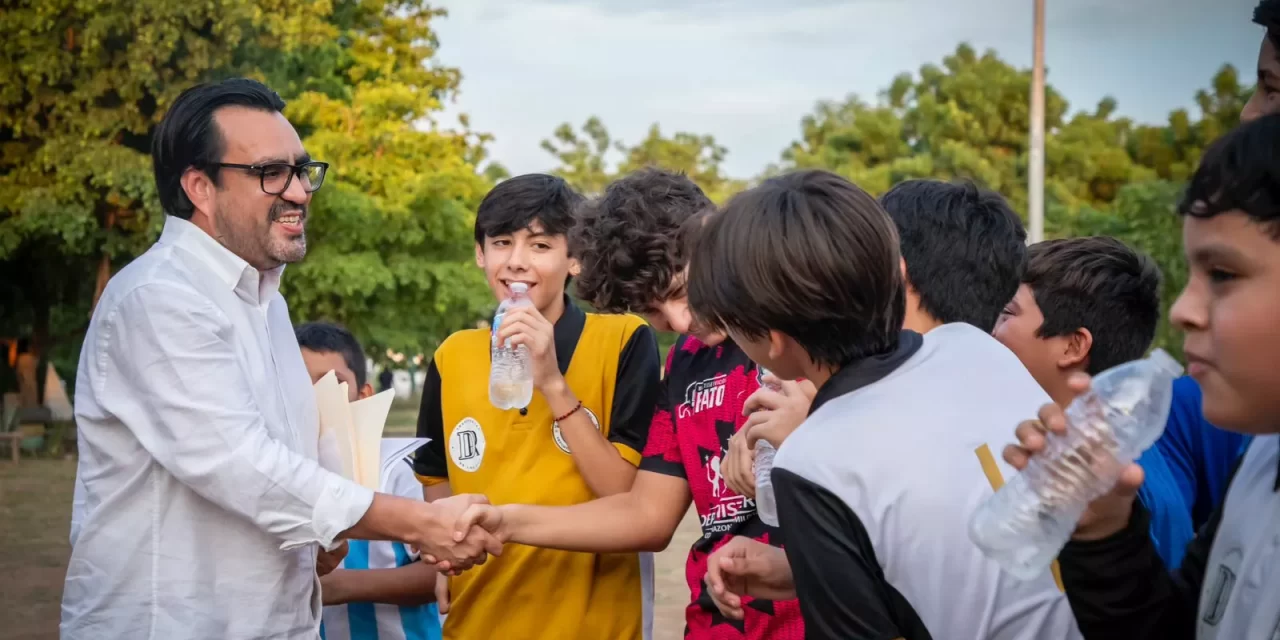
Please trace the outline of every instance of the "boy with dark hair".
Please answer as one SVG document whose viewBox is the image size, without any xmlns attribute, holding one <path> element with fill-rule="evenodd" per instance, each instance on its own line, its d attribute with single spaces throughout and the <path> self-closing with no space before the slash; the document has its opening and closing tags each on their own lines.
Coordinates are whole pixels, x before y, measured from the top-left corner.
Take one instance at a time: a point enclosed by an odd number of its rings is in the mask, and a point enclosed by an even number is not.
<svg viewBox="0 0 1280 640">
<path fill-rule="evenodd" d="M 1026 248 L 1026 232 L 1018 216 L 1000 194 L 968 184 L 921 179 L 901 182 L 880 197 L 880 205 L 893 221 L 899 237 L 906 287 L 906 307 L 903 328 L 923 334 L 948 323 L 965 322 L 990 333 L 1007 301 L 1016 293 Z M 766 387 L 757 391 L 745 404 L 751 415 L 738 436 L 731 443 L 723 468 L 726 480 L 734 489 L 754 498 L 755 493 L 754 444 L 763 437 L 776 447 L 802 422 L 808 411 L 812 393 L 780 393 Z"/>
<path fill-rule="evenodd" d="M 1003 310 L 993 333 L 998 339 L 1015 352 L 1050 396 L 1056 400 L 1070 395 L 1065 381 L 1074 370 L 1093 374 L 1143 356 L 1154 337 L 1159 314 L 1160 271 L 1153 260 L 1111 237 L 1083 237 L 1044 241 L 1029 247 L 1022 283 Z"/>
<path fill-rule="evenodd" d="M 689 298 L 696 317 L 723 329 L 751 358 L 784 379 L 806 378 L 819 387 L 808 418 L 779 448 L 772 475 L 786 551 L 738 538 L 716 551 L 708 563 L 707 581 L 720 604 L 731 616 L 741 614 L 743 595 L 776 596 L 795 584 L 808 638 L 947 638 L 1030 639 L 1079 637 L 1067 603 L 1048 574 L 1030 582 L 1009 580 L 964 535 L 970 515 L 992 492 L 974 450 L 998 437 L 998 423 L 1047 397 L 1014 355 L 983 331 L 966 323 L 948 323 L 923 335 L 903 328 L 905 288 L 895 225 L 873 197 L 841 177 L 822 171 L 802 171 L 774 178 L 735 197 L 700 235 L 690 263 Z"/>
<path fill-rule="evenodd" d="M 1018 216 L 1000 194 L 966 183 L 959 184 L 921 179 L 898 183 L 880 198 L 880 205 L 893 221 L 898 233 L 907 282 L 907 328 L 922 333 L 949 322 L 966 322 L 990 333 L 1005 303 L 1014 295 L 1026 248 L 1026 232 Z"/>
<path fill-rule="evenodd" d="M 1152 259 L 1111 237 L 1083 237 L 1046 241 L 1030 246 L 1020 288 L 1003 312 L 992 335 L 1011 349 L 1019 358 L 1054 401 L 1066 406 L 1074 396 L 1067 382 L 1076 371 L 1093 375 L 1119 364 L 1143 357 L 1155 334 L 1160 308 L 1160 271 Z M 1166 565 L 1175 568 L 1194 533 L 1191 511 L 1161 442 L 1145 451 L 1139 461 L 1148 474 L 1139 496 L 1152 516 L 1151 534 Z"/>
<path fill-rule="evenodd" d="M 1188 546 L 1180 567 L 1168 573 L 1149 538 L 1147 510 L 1133 499 L 1145 475 L 1137 463 L 1124 471 L 1115 490 L 1091 504 L 1059 558 L 1068 596 L 1085 637 L 1176 640 L 1183 638 L 1264 638 L 1273 636 L 1280 613 L 1280 565 L 1275 561 L 1274 524 L 1280 517 L 1280 370 L 1280 327 L 1274 322 L 1280 310 L 1280 117 L 1274 113 L 1240 126 L 1207 149 L 1178 209 L 1183 218 L 1183 239 L 1190 279 L 1170 312 L 1171 321 L 1185 331 L 1184 347 L 1188 372 L 1201 385 L 1205 417 L 1221 427 L 1254 436 L 1231 481 L 1224 502 Z M 1056 405 L 1045 405 L 1036 420 L 1018 425 L 1018 444 L 1005 448 L 1005 459 L 1020 470 L 1046 446 L 1043 430 L 1065 433 L 1063 411 Z M 1088 386 L 1087 376 L 1077 375 L 1071 389 L 1079 394 Z"/>
<path fill-rule="evenodd" d="M 686 574 L 691 593 L 684 637 L 688 640 L 799 640 L 805 637 L 798 606 L 792 596 L 749 602 L 738 620 L 720 615 L 702 581 L 708 556 L 727 541 L 743 537 L 779 545 L 779 532 L 760 521 L 753 501 L 727 487 L 720 467 L 728 440 L 743 423 L 743 402 L 759 385 L 757 366 L 738 347 L 719 333 L 703 330 L 691 322 L 684 288 L 688 242 L 699 230 L 714 205 L 685 175 L 649 168 L 609 184 L 603 196 L 584 208 L 574 239 L 584 264 L 584 277 L 578 281 L 579 293 L 599 308 L 615 311 L 641 311 L 653 325 L 683 333 L 668 355 L 664 388 L 657 405 L 639 473 L 631 491 L 568 507 L 544 507 L 507 504 L 495 510 L 470 512 L 471 519 L 504 521 L 500 537 L 514 543 L 597 553 L 665 549 L 692 502 L 700 518 L 702 537 L 695 542 L 687 558 Z"/>
<path fill-rule="evenodd" d="M 637 316 L 586 314 L 565 294 L 565 286 L 581 269 L 566 237 L 581 199 L 561 178 L 533 173 L 500 182 L 481 202 L 475 223 L 476 257 L 497 300 L 509 298 L 513 282 L 526 284 L 533 306 L 508 309 L 498 327 L 458 331 L 440 345 L 427 369 L 417 435 L 432 438 L 416 455 L 415 468 L 429 500 L 452 491 L 481 493 L 499 503 L 570 505 L 629 490 L 635 478 L 660 383 L 655 333 Z M 451 579 L 452 601 L 444 632 L 446 638 L 612 638 L 635 640 L 649 636 L 652 596 L 651 557 L 630 553 L 586 554 L 516 546 L 473 572 Z M 527 408 L 503 411 L 492 406 L 488 394 L 491 340 L 528 347 L 536 392 Z"/>
<path fill-rule="evenodd" d="M 1202 393 L 1196 381 L 1189 375 L 1175 380 L 1173 401 L 1167 426 L 1158 443 L 1167 459 L 1174 478 L 1190 510 L 1193 526 L 1198 530 L 1217 507 L 1225 493 L 1230 471 L 1248 444 L 1249 436 L 1217 428 L 1204 418 L 1202 407 Z M 1247 122 L 1267 114 L 1280 111 L 1280 62 L 1276 44 L 1280 37 L 1280 0 L 1262 0 L 1253 12 L 1253 22 L 1265 28 L 1256 65 L 1257 79 L 1253 93 L 1240 113 L 1241 122 Z M 1160 553 L 1169 560 L 1163 547 Z"/>
<path fill-rule="evenodd" d="M 417 554 L 402 543 L 352 540 L 347 554 L 338 567 L 320 578 L 324 608 L 321 635 L 326 640 L 377 640 L 391 638 L 410 640 L 428 640 L 441 638 L 441 627 L 435 592 L 438 573 L 434 567 L 418 560 Z M 373 396 L 373 388 L 366 380 L 367 371 L 365 355 L 357 339 L 343 327 L 325 322 L 312 322 L 297 326 L 294 330 L 313 384 L 332 371 L 339 382 L 347 384 L 348 400 L 352 402 Z M 385 455 L 382 460 L 382 492 L 416 500 L 422 498 L 421 486 L 413 475 L 411 458 Z"/>
</svg>

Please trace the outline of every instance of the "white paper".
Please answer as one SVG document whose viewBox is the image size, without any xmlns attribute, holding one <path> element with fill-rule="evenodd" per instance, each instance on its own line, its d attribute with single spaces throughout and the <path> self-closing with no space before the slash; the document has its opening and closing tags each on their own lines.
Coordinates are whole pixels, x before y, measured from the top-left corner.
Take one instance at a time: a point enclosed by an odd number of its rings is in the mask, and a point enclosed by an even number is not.
<svg viewBox="0 0 1280 640">
<path fill-rule="evenodd" d="M 314 385 L 319 421 L 320 440 L 318 444 L 319 461 L 324 467 L 349 479 L 355 479 L 355 460 L 352 442 L 352 418 L 344 384 L 338 383 L 335 375 L 331 370 Z"/>
<path fill-rule="evenodd" d="M 355 472 L 352 479 L 363 486 L 375 491 L 380 490 L 381 469 L 382 465 L 381 442 L 386 420 L 394 399 L 394 390 L 387 390 L 378 394 L 349 404 L 349 410 L 352 420 L 352 429 L 353 453 Z"/>
<path fill-rule="evenodd" d="M 383 432 L 395 395 L 393 389 L 353 402 L 348 401 L 348 386 L 338 382 L 335 374 L 331 371 L 314 384 L 319 420 L 318 456 L 322 466 L 376 492 L 381 489 L 384 454 Z M 426 439 L 398 438 L 393 440 L 408 451 L 426 442 Z"/>
</svg>

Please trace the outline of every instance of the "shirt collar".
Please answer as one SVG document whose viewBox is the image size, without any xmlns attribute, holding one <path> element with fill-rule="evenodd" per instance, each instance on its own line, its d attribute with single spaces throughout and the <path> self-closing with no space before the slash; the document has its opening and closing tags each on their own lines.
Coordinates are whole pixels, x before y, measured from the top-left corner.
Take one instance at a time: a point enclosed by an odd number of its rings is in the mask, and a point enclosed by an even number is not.
<svg viewBox="0 0 1280 640">
<path fill-rule="evenodd" d="M 817 392 L 811 404 L 809 415 L 817 411 L 822 405 L 831 400 L 877 382 L 895 370 L 919 350 L 923 342 L 922 336 L 914 331 L 902 330 L 899 335 L 896 345 L 891 349 L 883 353 L 856 360 L 841 367 Z"/>
<path fill-rule="evenodd" d="M 224 246 L 202 229 L 189 221 L 169 214 L 166 219 L 159 243 L 180 248 L 191 254 L 212 271 L 216 278 L 240 297 L 250 303 L 260 305 L 266 304 L 278 290 L 284 265 L 264 272 L 258 270 Z"/>
<path fill-rule="evenodd" d="M 586 314 L 581 310 L 566 293 L 563 302 L 565 306 L 560 318 L 555 323 L 553 333 L 558 366 L 562 375 L 566 374 L 585 325 Z"/>
</svg>

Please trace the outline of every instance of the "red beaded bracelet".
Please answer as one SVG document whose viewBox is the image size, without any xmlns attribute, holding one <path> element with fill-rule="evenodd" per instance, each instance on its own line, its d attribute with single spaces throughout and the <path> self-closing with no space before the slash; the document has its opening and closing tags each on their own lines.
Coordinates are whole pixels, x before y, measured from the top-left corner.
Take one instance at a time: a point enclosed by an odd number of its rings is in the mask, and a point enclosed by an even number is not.
<svg viewBox="0 0 1280 640">
<path fill-rule="evenodd" d="M 566 413 L 562 416 L 555 418 L 555 422 L 558 423 L 562 421 L 571 416 L 583 408 L 583 404 L 580 400 L 573 409 Z"/>
</svg>

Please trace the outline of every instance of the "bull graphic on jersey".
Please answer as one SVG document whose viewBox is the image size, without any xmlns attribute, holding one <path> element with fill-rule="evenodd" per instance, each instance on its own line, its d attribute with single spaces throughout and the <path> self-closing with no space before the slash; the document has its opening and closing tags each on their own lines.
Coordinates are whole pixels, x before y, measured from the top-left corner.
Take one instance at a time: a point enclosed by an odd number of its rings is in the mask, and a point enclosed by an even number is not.
<svg viewBox="0 0 1280 640">
<path fill-rule="evenodd" d="M 719 497 L 723 489 L 726 487 L 720 465 L 722 459 L 718 454 L 709 460 L 706 468 L 708 480 L 712 487 L 712 496 Z"/>
</svg>

